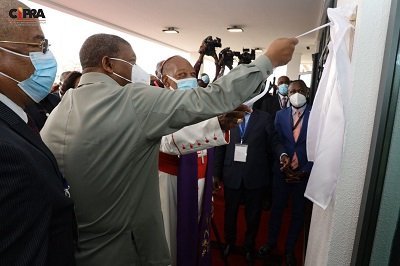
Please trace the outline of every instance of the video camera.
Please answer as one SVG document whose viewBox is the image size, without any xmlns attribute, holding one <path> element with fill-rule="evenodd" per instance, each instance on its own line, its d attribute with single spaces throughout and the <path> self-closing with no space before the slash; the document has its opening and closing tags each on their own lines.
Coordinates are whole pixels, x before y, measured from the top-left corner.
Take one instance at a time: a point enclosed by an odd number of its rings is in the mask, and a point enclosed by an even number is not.
<svg viewBox="0 0 400 266">
<path fill-rule="evenodd" d="M 243 48 L 243 52 L 242 53 L 238 52 L 233 52 L 236 57 L 238 57 L 239 61 L 238 64 L 247 64 L 251 63 L 251 61 L 255 59 L 255 49 L 251 49 L 251 53 L 250 50 L 250 49 Z"/>
<path fill-rule="evenodd" d="M 210 56 L 212 56 L 215 52 L 215 48 L 218 47 L 222 47 L 221 40 L 221 39 L 217 37 L 214 39 L 212 39 L 212 36 L 208 36 L 204 41 L 206 48 L 205 55 Z"/>
<path fill-rule="evenodd" d="M 234 53 L 230 48 L 231 47 L 227 47 L 220 51 L 219 56 L 219 65 L 222 66 L 226 66 L 231 69 L 232 69 Z"/>
</svg>

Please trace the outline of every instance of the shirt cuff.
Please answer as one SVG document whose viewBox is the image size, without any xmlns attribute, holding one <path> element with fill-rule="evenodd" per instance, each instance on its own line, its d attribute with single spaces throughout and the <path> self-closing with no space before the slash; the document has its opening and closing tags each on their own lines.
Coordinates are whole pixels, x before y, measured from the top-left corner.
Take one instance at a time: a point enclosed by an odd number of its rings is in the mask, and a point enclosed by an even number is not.
<svg viewBox="0 0 400 266">
<path fill-rule="evenodd" d="M 285 155 L 288 156 L 288 154 L 284 153 L 283 152 L 280 156 L 279 160 L 280 159 L 281 162 L 283 156 Z"/>
</svg>

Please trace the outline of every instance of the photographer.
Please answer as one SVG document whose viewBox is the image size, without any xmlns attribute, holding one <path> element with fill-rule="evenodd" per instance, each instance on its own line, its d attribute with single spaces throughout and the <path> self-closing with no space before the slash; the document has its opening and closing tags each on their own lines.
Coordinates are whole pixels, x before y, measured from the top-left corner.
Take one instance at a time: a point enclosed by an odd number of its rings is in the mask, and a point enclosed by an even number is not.
<svg viewBox="0 0 400 266">
<path fill-rule="evenodd" d="M 213 58 L 215 63 L 216 69 L 214 81 L 216 80 L 220 71 L 219 61 L 215 48 L 218 47 L 222 47 L 221 40 L 220 38 L 216 37 L 216 39 L 212 39 L 212 36 L 207 36 L 203 41 L 200 47 L 198 52 L 200 53 L 199 59 L 197 61 L 194 66 L 195 72 L 197 77 L 200 70 L 202 63 L 203 65 L 203 60 L 205 55 L 214 57 Z"/>
</svg>

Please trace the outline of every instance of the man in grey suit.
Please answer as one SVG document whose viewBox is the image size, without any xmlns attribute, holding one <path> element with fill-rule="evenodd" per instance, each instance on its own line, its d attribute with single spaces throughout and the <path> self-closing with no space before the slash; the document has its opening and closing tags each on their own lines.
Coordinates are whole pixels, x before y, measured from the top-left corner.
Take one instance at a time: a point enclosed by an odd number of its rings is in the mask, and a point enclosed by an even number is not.
<svg viewBox="0 0 400 266">
<path fill-rule="evenodd" d="M 79 250 L 76 255 L 78 265 L 170 265 L 170 257 L 165 237 L 159 195 L 158 156 L 161 137 L 176 131 L 185 126 L 196 123 L 235 109 L 245 100 L 259 92 L 263 83 L 274 67 L 286 64 L 291 58 L 297 39 L 279 39 L 273 42 L 267 52 L 249 65 L 243 65 L 233 70 L 230 74 L 205 88 L 173 91 L 152 87 L 147 84 L 130 82 L 136 74 L 136 56 L 128 42 L 117 36 L 105 34 L 98 34 L 90 37 L 85 41 L 80 51 L 80 56 L 83 72 L 78 89 L 67 91 L 62 101 L 49 117 L 41 133 L 45 142 L 56 156 L 60 168 L 71 185 L 71 193 L 74 197 L 79 230 Z"/>
</svg>

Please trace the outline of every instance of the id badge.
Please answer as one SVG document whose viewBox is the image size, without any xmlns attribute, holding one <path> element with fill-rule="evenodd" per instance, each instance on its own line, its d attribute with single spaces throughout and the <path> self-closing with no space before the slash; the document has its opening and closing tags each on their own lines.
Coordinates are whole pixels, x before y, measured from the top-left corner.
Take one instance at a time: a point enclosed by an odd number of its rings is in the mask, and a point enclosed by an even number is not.
<svg viewBox="0 0 400 266">
<path fill-rule="evenodd" d="M 244 144 L 236 144 L 235 147 L 234 157 L 234 161 L 241 162 L 246 162 L 247 152 L 248 145 Z"/>
</svg>

